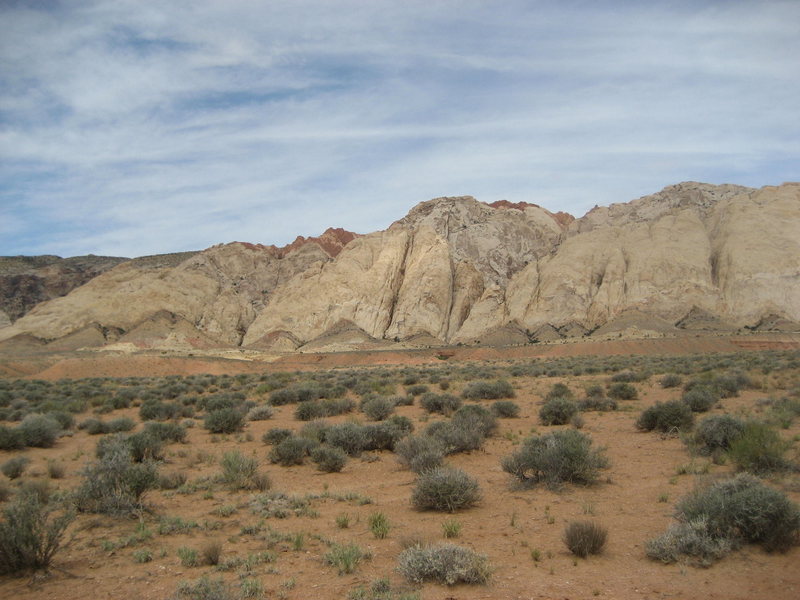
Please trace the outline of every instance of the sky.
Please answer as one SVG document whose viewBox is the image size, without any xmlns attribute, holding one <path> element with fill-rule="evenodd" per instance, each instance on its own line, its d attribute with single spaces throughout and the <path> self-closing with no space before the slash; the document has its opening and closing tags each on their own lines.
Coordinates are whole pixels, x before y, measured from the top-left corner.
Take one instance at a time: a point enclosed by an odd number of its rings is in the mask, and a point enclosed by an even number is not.
<svg viewBox="0 0 800 600">
<path fill-rule="evenodd" d="M 686 180 L 762 187 L 800 179 L 800 1 L 467 0 L 166 0 L 0 0 L 0 255 L 38 254 L 135 256 L 198 249 L 233 240 L 282 245 L 301 235 L 318 235 L 331 225 L 362 233 L 384 229 L 420 202 L 442 196 L 471 195 L 482 201 L 530 202 L 581 216 L 594 206 L 627 201 Z"/>
</svg>

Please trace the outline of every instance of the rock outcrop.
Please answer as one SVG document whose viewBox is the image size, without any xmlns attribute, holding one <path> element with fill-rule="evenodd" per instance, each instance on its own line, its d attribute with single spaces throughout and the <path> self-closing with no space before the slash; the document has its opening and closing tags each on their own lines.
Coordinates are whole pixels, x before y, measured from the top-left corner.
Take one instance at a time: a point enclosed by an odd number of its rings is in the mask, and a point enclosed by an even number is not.
<svg viewBox="0 0 800 600">
<path fill-rule="evenodd" d="M 98 332 L 118 332 L 120 343 L 133 328 L 148 322 L 146 340 L 171 335 L 184 346 L 218 344 L 285 351 L 380 346 L 390 344 L 524 343 L 580 336 L 654 336 L 701 330 L 727 331 L 743 328 L 790 330 L 800 319 L 800 183 L 754 189 L 728 185 L 717 186 L 689 182 L 631 202 L 595 208 L 581 218 L 550 212 L 534 204 L 502 202 L 487 205 L 470 197 L 440 198 L 419 204 L 386 230 L 362 236 L 331 228 L 318 238 L 299 238 L 285 248 L 239 243 L 216 246 L 169 265 L 142 259 L 122 263 L 63 297 L 41 304 L 12 325 L 0 328 L 0 340 L 25 333 L 48 340 L 86 330 L 74 339 L 100 341 Z"/>
</svg>

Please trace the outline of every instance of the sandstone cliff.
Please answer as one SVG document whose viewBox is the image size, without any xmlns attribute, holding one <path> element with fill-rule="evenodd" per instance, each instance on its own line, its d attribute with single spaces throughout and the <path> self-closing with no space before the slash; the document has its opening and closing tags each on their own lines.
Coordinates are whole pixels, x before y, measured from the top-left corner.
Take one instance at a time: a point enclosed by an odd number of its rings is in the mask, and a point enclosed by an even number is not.
<svg viewBox="0 0 800 600">
<path fill-rule="evenodd" d="M 97 339 L 97 331 L 114 333 L 105 343 L 128 337 L 138 344 L 152 344 L 161 332 L 189 345 L 225 344 L 274 349 L 368 347 L 400 340 L 418 343 L 520 343 L 583 335 L 667 335 L 687 329 L 796 328 L 800 318 L 800 183 L 757 189 L 729 185 L 717 186 L 689 182 L 631 202 L 596 208 L 578 219 L 531 204 L 502 202 L 486 205 L 470 197 L 441 198 L 421 203 L 386 230 L 362 236 L 331 228 L 318 238 L 301 238 L 284 248 L 237 243 L 217 246 L 168 265 L 136 261 L 121 264 L 63 297 L 41 304 L 10 326 L 0 326 L 0 340 L 27 333 L 48 340 L 86 331 L 74 339 Z"/>
</svg>

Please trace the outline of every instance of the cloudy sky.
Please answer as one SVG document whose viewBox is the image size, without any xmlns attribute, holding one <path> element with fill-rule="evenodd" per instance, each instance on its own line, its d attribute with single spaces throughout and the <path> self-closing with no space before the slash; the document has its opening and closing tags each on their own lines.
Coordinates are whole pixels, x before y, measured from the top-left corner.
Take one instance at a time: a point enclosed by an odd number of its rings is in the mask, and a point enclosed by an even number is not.
<svg viewBox="0 0 800 600">
<path fill-rule="evenodd" d="M 336 225 L 362 233 L 385 228 L 419 202 L 443 195 L 472 195 L 483 201 L 527 201 L 580 216 L 596 204 L 626 201 L 687 180 L 762 186 L 800 179 L 800 1 L 661 1 L 251 0 L 0 0 L 0 255 L 51 253 L 66 256 L 90 253 L 129 256 L 194 249 L 234 240 L 282 244 Z"/>
</svg>

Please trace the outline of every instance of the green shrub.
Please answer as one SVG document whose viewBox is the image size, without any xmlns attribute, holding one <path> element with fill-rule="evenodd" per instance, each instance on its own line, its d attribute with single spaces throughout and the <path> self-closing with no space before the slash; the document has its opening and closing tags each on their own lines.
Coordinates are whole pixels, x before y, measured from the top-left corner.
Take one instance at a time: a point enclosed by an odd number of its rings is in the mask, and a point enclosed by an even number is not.
<svg viewBox="0 0 800 600">
<path fill-rule="evenodd" d="M 108 433 L 118 433 L 131 431 L 135 426 L 134 420 L 128 417 L 120 417 L 111 420 L 106 423 L 105 426 Z"/>
<path fill-rule="evenodd" d="M 681 500 L 676 507 L 678 520 L 687 523 L 706 520 L 708 533 L 714 537 L 759 544 L 769 551 L 785 551 L 797 543 L 800 530 L 800 509 L 782 493 L 767 486 L 750 474 L 742 473 L 730 479 L 719 481 L 707 487 L 698 488 Z"/>
<path fill-rule="evenodd" d="M 477 554 L 473 550 L 452 544 L 445 544 L 433 546 L 413 546 L 403 551 L 398 558 L 399 563 L 398 570 L 410 581 L 416 584 L 431 581 L 448 585 L 453 585 L 458 583 L 475 584 L 485 584 L 491 576 L 491 569 L 486 556 Z"/>
<path fill-rule="evenodd" d="M 784 454 L 788 447 L 776 430 L 763 423 L 753 422 L 745 425 L 744 431 L 740 435 L 730 442 L 728 455 L 739 470 L 746 471 L 757 474 L 763 474 L 787 469 L 790 465 L 784 458 Z"/>
<path fill-rule="evenodd" d="M 602 550 L 606 542 L 607 536 L 607 529 L 592 521 L 571 521 L 564 530 L 563 541 L 572 554 L 584 558 L 591 554 L 599 554 Z"/>
<path fill-rule="evenodd" d="M 514 398 L 515 394 L 514 389 L 508 381 L 502 380 L 497 380 L 493 382 L 485 381 L 475 381 L 468 384 L 462 392 L 462 397 L 466 399 L 491 399 Z"/>
<path fill-rule="evenodd" d="M 310 400 L 299 403 L 296 408 L 294 413 L 295 419 L 302 421 L 309 421 L 321 418 L 327 415 L 323 404 L 316 400 Z"/>
<path fill-rule="evenodd" d="M 325 439 L 327 444 L 334 447 L 338 447 L 351 456 L 357 456 L 364 450 L 368 440 L 366 431 L 364 427 L 356 423 L 341 423 L 330 427 L 326 433 Z"/>
<path fill-rule="evenodd" d="M 475 404 L 470 404 L 461 407 L 453 414 L 450 422 L 454 427 L 465 430 L 473 430 L 478 432 L 482 437 L 486 437 L 492 434 L 497 428 L 497 421 L 490 411 L 482 406 Z"/>
<path fill-rule="evenodd" d="M 572 391 L 568 388 L 568 386 L 562 383 L 555 383 L 545 397 L 545 401 L 550 400 L 554 398 L 562 398 L 573 399 L 574 395 Z"/>
<path fill-rule="evenodd" d="M 480 499 L 480 489 L 477 481 L 465 472 L 454 468 L 440 467 L 422 472 L 417 479 L 411 500 L 414 507 L 420 510 L 434 510 L 452 512 L 474 506 Z"/>
<path fill-rule="evenodd" d="M 394 450 L 397 455 L 399 462 L 413 471 L 419 473 L 434 468 L 438 467 L 442 464 L 444 457 L 444 446 L 442 442 L 436 438 L 425 435 L 419 435 L 415 436 L 409 436 L 397 443 Z"/>
<path fill-rule="evenodd" d="M 370 557 L 369 553 L 362 550 L 358 545 L 352 543 L 347 545 L 337 544 L 333 544 L 330 549 L 324 556 L 324 562 L 329 565 L 336 567 L 339 575 L 354 573 L 361 561 Z"/>
<path fill-rule="evenodd" d="M 682 522 L 670 525 L 665 533 L 647 542 L 645 546 L 646 555 L 653 560 L 658 560 L 666 564 L 677 562 L 682 556 L 686 556 L 699 566 L 707 567 L 730 552 L 732 548 L 731 541 L 727 538 L 715 537 L 709 533 L 706 519 L 702 518 L 694 521 Z"/>
<path fill-rule="evenodd" d="M 567 398 L 554 397 L 546 401 L 541 408 L 539 412 L 539 417 L 543 425 L 560 425 L 568 423 L 578 412 L 577 404 L 573 401 Z"/>
<path fill-rule="evenodd" d="M 686 403 L 693 412 L 706 412 L 712 408 L 717 402 L 719 398 L 712 388 L 706 387 L 695 387 L 683 393 L 681 400 Z"/>
<path fill-rule="evenodd" d="M 412 396 L 418 396 L 423 394 L 429 391 L 429 386 L 422 384 L 418 384 L 416 385 L 412 385 L 406 388 L 406 392 Z"/>
<path fill-rule="evenodd" d="M 30 462 L 30 458 L 23 456 L 16 456 L 4 462 L 0 468 L 3 474 L 11 480 L 16 479 L 23 474 Z"/>
<path fill-rule="evenodd" d="M 55 443 L 61 431 L 61 426 L 56 420 L 48 416 L 40 414 L 30 414 L 25 417 L 17 428 L 25 445 L 31 447 L 51 448 Z"/>
<path fill-rule="evenodd" d="M 311 458 L 317 465 L 318 470 L 329 473 L 334 472 L 340 472 L 346 464 L 348 457 L 346 453 L 341 449 L 322 445 L 316 448 L 311 453 Z"/>
<path fill-rule="evenodd" d="M 660 380 L 660 384 L 662 388 L 672 388 L 679 387 L 683 381 L 681 376 L 677 374 L 671 373 L 663 376 Z"/>
<path fill-rule="evenodd" d="M 212 433 L 232 433 L 242 430 L 244 423 L 244 419 L 241 413 L 237 409 L 231 408 L 224 408 L 218 410 L 212 411 L 207 414 L 204 420 L 204 427 Z"/>
<path fill-rule="evenodd" d="M 385 514 L 381 512 L 369 514 L 368 521 L 368 525 L 370 530 L 376 539 L 383 539 L 387 537 L 391 527 L 388 519 Z"/>
<path fill-rule="evenodd" d="M 520 414 L 520 407 L 515 402 L 508 400 L 502 400 L 492 403 L 491 410 L 492 415 L 498 418 L 518 418 Z"/>
<path fill-rule="evenodd" d="M 3 519 L 0 523 L 0 574 L 20 575 L 29 570 L 47 569 L 51 564 L 54 556 L 59 550 L 66 529 L 74 518 L 74 514 L 70 510 L 54 516 L 54 509 L 41 500 L 38 494 L 21 491 L 12 502 L 3 508 Z"/>
<path fill-rule="evenodd" d="M 288 438 L 293 436 L 292 430 L 284 428 L 272 428 L 263 434 L 262 438 L 262 442 L 269 445 L 276 445 Z"/>
<path fill-rule="evenodd" d="M 382 422 L 363 426 L 362 430 L 365 437 L 362 450 L 393 450 L 395 446 L 401 439 L 407 435 L 407 430 L 399 423 L 390 418 Z"/>
<path fill-rule="evenodd" d="M 361 409 L 368 419 L 374 421 L 382 421 L 388 418 L 395 410 L 395 404 L 390 399 L 382 397 L 375 397 L 365 400 L 361 405 Z"/>
<path fill-rule="evenodd" d="M 182 566 L 189 567 L 194 567 L 199 566 L 198 551 L 195 549 L 183 546 L 177 549 L 177 553 L 180 560 Z"/>
<path fill-rule="evenodd" d="M 151 432 L 145 431 L 128 436 L 125 440 L 131 452 L 131 456 L 135 462 L 156 461 L 163 459 L 163 441 Z"/>
<path fill-rule="evenodd" d="M 255 490 L 266 491 L 270 486 L 269 480 L 266 475 L 260 475 L 258 472 L 258 461 L 253 457 L 247 457 L 237 450 L 224 453 L 221 461 L 222 473 L 221 478 L 224 484 L 230 489 L 234 491 L 241 490 Z"/>
<path fill-rule="evenodd" d="M 130 448 L 124 439 L 116 438 L 106 448 L 101 458 L 86 468 L 83 473 L 85 479 L 75 492 L 76 507 L 82 511 L 112 514 L 127 514 L 142 508 L 142 498 L 146 491 L 157 485 L 157 469 L 152 462 L 135 463 L 132 458 Z"/>
<path fill-rule="evenodd" d="M 0 450 L 7 450 L 5 451 L 15 450 L 23 448 L 25 444 L 21 433 L 18 429 L 0 425 Z"/>
<path fill-rule="evenodd" d="M 646 431 L 651 431 L 655 430 L 663 432 L 680 431 L 691 429 L 694 421 L 693 413 L 687 404 L 679 400 L 672 400 L 662 403 L 658 403 L 644 410 L 640 415 L 636 423 L 637 428 Z"/>
<path fill-rule="evenodd" d="M 153 437 L 161 441 L 168 442 L 175 442 L 180 443 L 185 442 L 187 434 L 186 428 L 179 424 L 174 423 L 147 422 L 144 426 L 142 433 Z"/>
<path fill-rule="evenodd" d="M 517 478 L 520 482 L 527 483 L 545 482 L 549 487 L 557 487 L 564 483 L 590 484 L 596 481 L 599 470 L 608 466 L 608 462 L 601 449 L 592 449 L 592 441 L 587 435 L 575 430 L 561 430 L 529 438 L 524 441 L 521 449 L 501 461 L 502 469 Z"/>
<path fill-rule="evenodd" d="M 294 437 L 289 437 L 273 447 L 268 456 L 270 461 L 284 466 L 298 465 L 303 464 L 305 458 L 316 444 L 310 440 L 304 438 Z"/>
<path fill-rule="evenodd" d="M 726 451 L 734 440 L 738 438 L 745 432 L 745 422 L 740 419 L 730 415 L 711 415 L 702 420 L 697 427 L 692 440 L 699 453 L 709 455 L 717 451 Z"/>
<path fill-rule="evenodd" d="M 611 384 L 608 389 L 608 397 L 619 400 L 633 400 L 637 399 L 638 395 L 637 389 L 629 383 L 623 382 L 617 382 Z"/>
<path fill-rule="evenodd" d="M 616 400 L 600 396 L 587 396 L 586 398 L 578 402 L 577 407 L 579 411 L 597 411 L 601 412 L 617 410 L 618 404 Z"/>
<path fill-rule="evenodd" d="M 429 413 L 437 413 L 449 416 L 462 405 L 461 399 L 451 394 L 438 394 L 431 392 L 426 392 L 420 399 L 420 406 Z"/>
<path fill-rule="evenodd" d="M 188 600 L 234 600 L 235 597 L 228 584 L 226 584 L 222 578 L 212 580 L 205 576 L 192 583 L 184 581 L 179 584 L 176 593 L 176 598 Z"/>
<path fill-rule="evenodd" d="M 466 426 L 459 426 L 452 422 L 437 422 L 432 424 L 427 427 L 424 433 L 428 436 L 437 439 L 441 444 L 444 454 L 448 455 L 462 452 L 466 452 L 479 449 L 482 445 L 485 437 L 480 430 Z"/>
<path fill-rule="evenodd" d="M 634 371 L 628 370 L 624 370 L 616 373 L 611 377 L 611 382 L 620 382 L 629 383 L 641 381 L 647 379 L 648 375 L 645 373 L 638 373 Z"/>
</svg>

